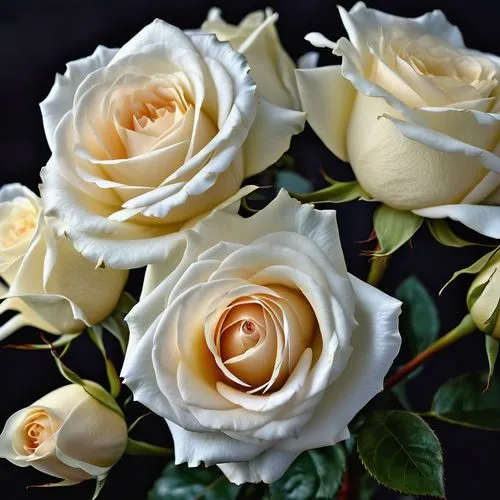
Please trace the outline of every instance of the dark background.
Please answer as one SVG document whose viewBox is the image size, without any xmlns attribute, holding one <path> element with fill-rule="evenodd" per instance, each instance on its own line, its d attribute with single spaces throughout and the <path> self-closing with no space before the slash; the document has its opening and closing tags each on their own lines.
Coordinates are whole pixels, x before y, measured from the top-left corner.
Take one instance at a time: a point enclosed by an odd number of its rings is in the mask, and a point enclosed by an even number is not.
<svg viewBox="0 0 500 500">
<path fill-rule="evenodd" d="M 21 182 L 35 190 L 39 181 L 38 173 L 49 157 L 38 106 L 50 90 L 56 72 L 63 72 L 68 61 L 91 54 L 97 45 L 120 46 L 156 16 L 183 28 L 195 28 L 201 25 L 212 2 L 199 0 L 156 0 L 12 1 L 0 0 L 0 170 L 2 183 Z M 498 434 L 430 422 L 441 440 L 445 458 L 445 476 L 448 500 L 458 500 L 499 498 L 497 469 L 500 438 Z M 294 59 L 311 48 L 303 38 L 309 31 L 318 31 L 335 40 L 344 33 L 334 2 L 329 0 L 281 1 L 216 1 L 226 20 L 236 23 L 248 12 L 271 5 L 280 15 L 278 27 L 283 44 Z M 453 249 L 440 247 L 423 228 L 413 240 L 413 244 L 404 248 L 395 255 L 381 287 L 390 294 L 407 275 L 416 274 L 435 296 L 454 271 L 469 264 L 486 251 L 480 248 Z M 14 351 L 0 348 L 0 429 L 10 414 L 64 383 L 47 353 Z M 498 21 L 492 1 L 480 0 L 464 3 L 451 0 L 404 2 L 393 0 L 371 1 L 369 6 L 400 15 L 413 17 L 436 8 L 442 9 L 451 21 L 460 27 L 468 46 L 483 51 L 499 53 Z M 427 411 L 434 391 L 451 376 L 487 367 L 483 335 L 478 332 L 428 362 L 421 376 L 409 384 L 411 402 L 417 410 Z M 27 485 L 45 483 L 46 477 L 30 468 L 22 469 L 0 460 L 0 492 L 3 499 L 90 499 L 94 487 L 90 483 L 68 488 L 26 490 Z M 102 495 L 104 499 L 143 499 L 164 465 L 162 459 L 125 457 L 113 471 Z M 359 253 L 370 246 L 358 242 L 367 238 L 371 230 L 372 205 L 360 202 L 336 207 L 345 254 L 351 272 L 365 280 L 369 261 Z M 320 167 L 340 180 L 351 178 L 350 168 L 334 158 L 309 129 L 292 141 L 292 153 L 301 172 L 321 187 Z M 452 284 L 438 300 L 443 333 L 455 326 L 466 313 L 464 297 L 470 280 L 463 278 Z M 105 381 L 101 359 L 86 339 L 78 339 L 65 359 L 81 376 Z M 169 444 L 166 427 L 157 417 L 147 417 L 134 436 L 160 444 Z M 35 332 L 23 331 L 14 338 L 18 343 L 37 339 Z M 132 290 L 137 297 L 140 287 L 140 273 L 134 271 L 131 283 Z M 395 494 L 380 490 L 377 499 L 398 498 Z M 331 63 L 334 58 L 326 53 L 321 55 L 321 64 Z M 111 344 L 116 361 L 120 361 L 117 345 Z M 341 1 L 345 7 L 350 8 L 355 2 Z M 462 228 L 454 226 L 461 235 L 469 235 Z M 139 415 L 144 411 L 135 407 L 135 414 Z"/>
</svg>

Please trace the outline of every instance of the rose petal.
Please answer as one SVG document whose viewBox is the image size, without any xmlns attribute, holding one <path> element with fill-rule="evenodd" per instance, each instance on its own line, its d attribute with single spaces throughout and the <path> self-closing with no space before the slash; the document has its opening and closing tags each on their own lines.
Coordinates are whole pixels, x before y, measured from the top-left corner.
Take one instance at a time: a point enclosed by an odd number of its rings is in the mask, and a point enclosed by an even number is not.
<svg viewBox="0 0 500 500">
<path fill-rule="evenodd" d="M 291 136 L 300 133 L 304 128 L 306 116 L 305 113 L 279 107 L 272 104 L 263 98 L 261 98 L 258 105 L 257 114 L 244 144 L 245 160 L 245 177 L 256 175 L 275 162 L 289 149 Z"/>
<path fill-rule="evenodd" d="M 441 219 L 447 217 L 460 222 L 477 232 L 486 236 L 496 239 L 500 239 L 500 207 L 494 206 L 482 206 L 466 204 L 458 204 L 454 205 L 447 205 L 420 209 L 413 212 L 424 217 Z"/>
<path fill-rule="evenodd" d="M 346 124 L 350 116 L 356 93 L 350 82 L 341 75 L 341 66 L 327 66 L 319 68 L 295 70 L 303 109 L 307 114 L 309 123 L 318 136 L 329 149 L 343 161 L 347 161 L 346 140 Z"/>
</svg>

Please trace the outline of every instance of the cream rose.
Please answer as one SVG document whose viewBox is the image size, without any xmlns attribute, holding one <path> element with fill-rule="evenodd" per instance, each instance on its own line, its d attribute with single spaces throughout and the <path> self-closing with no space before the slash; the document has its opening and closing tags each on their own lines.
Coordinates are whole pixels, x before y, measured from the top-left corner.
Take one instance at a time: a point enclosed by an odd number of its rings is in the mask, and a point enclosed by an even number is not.
<svg viewBox="0 0 500 500">
<path fill-rule="evenodd" d="M 127 426 L 123 418 L 90 396 L 81 386 L 72 384 L 56 389 L 29 406 L 13 414 L 7 421 L 0 437 L 0 456 L 21 467 L 31 466 L 42 472 L 64 480 L 65 485 L 75 484 L 85 480 L 99 477 L 107 474 L 124 453 L 127 441 Z M 105 390 L 94 384 L 99 390 Z"/>
<path fill-rule="evenodd" d="M 311 126 L 329 149 L 344 161 L 349 161 L 361 186 L 374 198 L 397 209 L 406 210 L 431 218 L 451 217 L 488 236 L 500 236 L 500 201 L 500 86 L 500 61 L 498 57 L 465 48 L 460 31 L 448 22 L 442 12 L 434 11 L 414 19 L 401 18 L 370 9 L 360 2 L 348 12 L 338 7 L 350 40 L 342 38 L 335 44 L 316 32 L 305 37 L 315 45 L 332 48 L 335 55 L 342 56 L 342 65 L 296 71 L 300 95 Z"/>
<path fill-rule="evenodd" d="M 0 327 L 0 341 L 22 326 L 30 325 L 54 334 L 79 332 L 87 325 L 96 324 L 108 316 L 117 305 L 128 276 L 128 271 L 98 268 L 79 254 L 65 235 L 57 237 L 43 210 L 41 200 L 27 188 L 19 184 L 9 184 L 0 188 L 0 276 L 9 286 L 0 297 L 4 299 L 0 307 L 0 314 L 10 309 L 20 312 Z"/>
<path fill-rule="evenodd" d="M 500 340 L 500 254 L 497 250 L 486 266 L 478 274 L 471 285 L 467 297 L 467 304 L 473 320 L 477 327 L 482 331 Z"/>
<path fill-rule="evenodd" d="M 131 334 L 122 373 L 135 398 L 166 420 L 174 439 L 176 463 L 187 462 L 189 466 L 217 464 L 232 482 L 276 481 L 303 450 L 331 445 L 348 437 L 348 425 L 354 416 L 382 387 L 382 381 L 399 349 L 401 340 L 398 331 L 399 302 L 347 273 L 341 248 L 334 211 L 317 211 L 308 205 L 301 205 L 282 190 L 277 198 L 265 209 L 247 220 L 223 211 L 217 212 L 186 233 L 186 243 L 179 245 L 166 262 L 147 267 L 142 298 L 126 318 Z"/>
<path fill-rule="evenodd" d="M 222 17 L 220 8 L 212 8 L 209 12 L 206 21 L 201 25 L 201 30 L 208 33 L 214 33 L 220 41 L 229 41 L 234 49 L 244 55 L 250 67 L 250 75 L 255 81 L 259 90 L 268 101 L 278 106 L 293 109 L 300 109 L 300 101 L 295 74 L 295 64 L 282 46 L 276 28 L 278 14 L 269 9 L 250 13 L 237 25 L 228 24 Z"/>
<path fill-rule="evenodd" d="M 41 106 L 47 138 L 53 154 L 43 173 L 42 194 L 48 213 L 60 219 L 60 230 L 66 232 L 78 250 L 90 260 L 121 268 L 139 267 L 163 259 L 168 251 L 169 242 L 181 236 L 176 234 L 182 227 L 217 207 L 243 195 L 246 191 L 238 192 L 243 179 L 258 173 L 277 160 L 288 148 L 292 135 L 302 130 L 306 116 L 301 112 L 275 106 L 259 96 L 260 90 L 249 76 L 247 61 L 227 43 L 218 42 L 214 35 L 203 33 L 186 33 L 160 20 L 155 20 L 117 51 L 100 46 L 92 56 L 70 63 L 64 76 L 57 75 L 55 86 Z"/>
</svg>

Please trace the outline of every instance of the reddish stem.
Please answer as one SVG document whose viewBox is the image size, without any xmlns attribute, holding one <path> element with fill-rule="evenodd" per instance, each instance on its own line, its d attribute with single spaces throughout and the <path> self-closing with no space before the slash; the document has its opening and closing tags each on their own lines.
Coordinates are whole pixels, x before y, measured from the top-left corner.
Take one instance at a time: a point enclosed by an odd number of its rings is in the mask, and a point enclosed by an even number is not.
<svg viewBox="0 0 500 500">
<path fill-rule="evenodd" d="M 475 331 L 476 330 L 476 326 L 470 315 L 467 315 L 455 328 L 440 338 L 426 349 L 420 353 L 414 358 L 385 380 L 383 388 L 388 389 L 394 386 L 420 366 L 423 363 L 442 350 L 453 344 L 465 336 Z"/>
</svg>

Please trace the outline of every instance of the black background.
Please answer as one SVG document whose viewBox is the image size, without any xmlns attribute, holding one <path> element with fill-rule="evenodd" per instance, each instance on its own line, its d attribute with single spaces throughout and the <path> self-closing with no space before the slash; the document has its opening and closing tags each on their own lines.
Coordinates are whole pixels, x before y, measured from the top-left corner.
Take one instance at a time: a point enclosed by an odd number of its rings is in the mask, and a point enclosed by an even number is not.
<svg viewBox="0 0 500 500">
<path fill-rule="evenodd" d="M 120 46 L 156 16 L 183 28 L 195 28 L 201 25 L 212 2 L 199 0 L 108 0 L 0 1 L 0 170 L 2 183 L 21 182 L 35 190 L 39 181 L 38 173 L 49 157 L 38 106 L 50 90 L 56 72 L 63 72 L 65 62 L 91 54 L 96 45 Z M 430 422 L 441 440 L 445 458 L 445 476 L 448 500 L 498 499 L 497 475 L 500 440 L 498 434 Z M 271 5 L 280 15 L 278 27 L 283 44 L 294 59 L 311 48 L 303 38 L 309 31 L 319 31 L 333 40 L 344 34 L 334 2 L 329 0 L 281 1 L 226 0 L 217 2 L 226 20 L 236 23 L 248 12 Z M 480 248 L 453 249 L 437 246 L 425 228 L 413 240 L 412 247 L 407 246 L 395 255 L 381 287 L 390 294 L 407 275 L 416 274 L 436 297 L 438 291 L 456 269 L 466 266 L 486 251 Z M 12 412 L 28 405 L 63 382 L 48 354 L 0 349 L 0 428 Z M 437 8 L 443 9 L 450 21 L 460 27 L 468 46 L 483 51 L 499 53 L 498 19 L 491 1 L 458 2 L 451 0 L 404 2 L 393 0 L 371 1 L 369 6 L 400 15 L 412 17 Z M 426 410 L 436 389 L 450 377 L 487 366 L 483 336 L 478 332 L 428 362 L 420 378 L 410 383 L 411 400 L 417 410 Z M 31 469 L 22 469 L 0 460 L 0 496 L 5 499 L 90 499 L 93 487 L 90 483 L 68 488 L 26 490 L 27 485 L 45 483 L 46 477 Z M 125 457 L 113 471 L 102 495 L 104 499 L 143 499 L 164 465 L 162 459 Z M 371 230 L 372 205 L 360 202 L 336 207 L 343 245 L 350 271 L 362 279 L 367 278 L 368 260 L 359 253 L 370 246 L 358 242 L 367 238 Z M 349 179 L 351 175 L 349 167 L 334 158 L 309 128 L 292 141 L 292 151 L 299 169 L 319 187 L 323 185 L 319 171 L 321 167 L 338 179 Z M 436 300 L 440 310 L 443 333 L 455 326 L 466 313 L 464 299 L 469 280 L 462 278 Z M 85 339 L 78 339 L 65 360 L 82 376 L 104 381 L 102 364 L 97 352 Z M 162 421 L 148 416 L 137 430 L 138 438 L 151 440 L 158 444 L 168 444 L 168 434 Z M 134 271 L 131 283 L 132 290 L 137 297 L 140 287 L 140 273 Z M 15 337 L 16 342 L 38 339 L 35 333 L 23 331 Z M 333 57 L 325 53 L 321 57 L 321 65 L 333 62 Z M 376 498 L 397 498 L 397 496 L 381 490 Z M 121 361 L 116 346 L 111 344 L 116 361 Z M 469 235 L 462 228 L 454 226 L 461 235 Z M 348 9 L 354 2 L 342 1 Z M 135 414 L 141 414 L 141 408 L 135 408 Z"/>
</svg>

